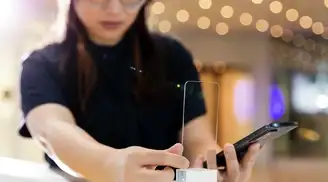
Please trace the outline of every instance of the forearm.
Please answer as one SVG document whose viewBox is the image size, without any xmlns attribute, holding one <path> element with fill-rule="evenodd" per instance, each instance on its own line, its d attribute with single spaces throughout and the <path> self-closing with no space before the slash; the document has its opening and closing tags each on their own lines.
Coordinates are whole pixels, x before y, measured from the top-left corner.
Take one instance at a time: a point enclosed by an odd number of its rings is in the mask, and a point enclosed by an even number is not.
<svg viewBox="0 0 328 182">
<path fill-rule="evenodd" d="M 54 156 L 70 168 L 84 177 L 92 181 L 97 182 L 102 182 L 103 176 L 108 174 L 113 173 L 109 168 L 104 175 L 104 165 L 104 156 L 114 156 L 114 149 L 108 147 L 101 144 L 97 142 L 90 136 L 84 131 L 77 126 L 73 124 L 67 122 L 59 121 L 49 121 L 44 123 L 42 129 L 33 130 L 32 134 L 35 139 L 40 141 L 40 139 L 47 143 L 42 143 L 46 149 L 49 156 Z M 113 177 L 116 175 L 112 175 Z"/>
</svg>

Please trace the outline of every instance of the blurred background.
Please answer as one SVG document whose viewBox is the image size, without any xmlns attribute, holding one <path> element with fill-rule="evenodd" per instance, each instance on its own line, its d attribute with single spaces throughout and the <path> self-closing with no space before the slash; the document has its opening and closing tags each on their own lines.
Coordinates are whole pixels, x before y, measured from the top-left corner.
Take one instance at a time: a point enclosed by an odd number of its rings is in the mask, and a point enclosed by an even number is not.
<svg viewBox="0 0 328 182">
<path fill-rule="evenodd" d="M 302 0 L 295 1 L 285 0 L 276 1 L 267 0 L 157 0 L 149 8 L 149 28 L 179 39 L 193 53 L 196 65 L 201 76 L 209 117 L 218 130 L 218 142 L 222 145 L 227 142 L 235 142 L 255 129 L 274 121 L 300 121 L 300 127 L 287 135 L 266 146 L 263 150 L 255 168 L 252 181 L 271 182 L 302 181 L 325 182 L 328 169 L 328 33 L 328 0 L 318 0 L 314 1 Z M 25 1 L 11 0 L 2 2 L 0 9 L 0 139 L 0 156 L 43 162 L 42 153 L 32 141 L 19 138 L 16 131 L 21 121 L 18 86 L 21 62 L 32 50 L 43 46 L 60 37 L 65 25 L 66 7 L 70 0 L 31 0 Z M 214 84 L 207 83 L 217 83 L 220 89 Z"/>
</svg>

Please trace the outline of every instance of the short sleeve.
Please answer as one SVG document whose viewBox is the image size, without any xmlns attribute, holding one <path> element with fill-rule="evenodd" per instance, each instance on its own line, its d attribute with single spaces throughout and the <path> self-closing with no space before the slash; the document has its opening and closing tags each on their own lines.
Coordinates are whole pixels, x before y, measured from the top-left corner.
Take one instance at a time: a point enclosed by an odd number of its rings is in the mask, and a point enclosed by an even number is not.
<svg viewBox="0 0 328 182">
<path fill-rule="evenodd" d="M 22 111 L 25 118 L 30 111 L 36 107 L 48 103 L 55 103 L 59 104 L 64 105 L 66 104 L 62 94 L 62 90 L 55 72 L 55 65 L 50 62 L 47 58 L 39 55 L 41 53 L 32 53 L 22 64 L 22 69 L 20 83 L 21 105 Z M 23 121 L 19 131 L 19 135 L 26 137 L 31 137 L 24 120 Z"/>
<path fill-rule="evenodd" d="M 174 62 L 173 63 L 175 68 L 175 75 L 183 92 L 182 97 L 180 101 L 184 109 L 183 108 L 182 114 L 184 118 L 185 124 L 194 119 L 205 114 L 206 112 L 206 108 L 202 90 L 199 74 L 193 62 L 193 58 L 190 52 L 180 43 L 174 40 L 174 41 L 171 47 L 173 48 L 173 54 L 171 54 L 174 58 L 173 57 Z"/>
</svg>

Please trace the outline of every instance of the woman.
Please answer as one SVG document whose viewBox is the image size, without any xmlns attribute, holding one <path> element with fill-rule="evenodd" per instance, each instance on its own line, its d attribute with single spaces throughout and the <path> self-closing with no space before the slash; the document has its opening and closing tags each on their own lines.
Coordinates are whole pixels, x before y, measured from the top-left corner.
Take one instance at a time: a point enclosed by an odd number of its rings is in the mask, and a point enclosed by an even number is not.
<svg viewBox="0 0 328 182">
<path fill-rule="evenodd" d="M 24 113 L 26 122 L 20 130 L 20 134 L 26 137 L 32 137 L 43 145 L 46 153 L 46 159 L 52 167 L 59 167 L 68 173 L 74 171 L 91 181 L 98 182 L 124 181 L 145 182 L 161 181 L 171 182 L 174 174 L 172 168 L 187 168 L 190 160 L 193 167 L 201 167 L 203 156 L 208 150 L 215 149 L 220 150 L 203 121 L 205 112 L 204 100 L 194 94 L 188 96 L 188 106 L 185 112 L 184 145 L 179 144 L 182 114 L 183 92 L 177 85 L 182 85 L 189 80 L 197 81 L 199 79 L 190 54 L 183 46 L 176 41 L 162 36 L 150 34 L 145 24 L 145 7 L 150 2 L 143 0 L 73 0 L 70 5 L 66 37 L 62 43 L 50 45 L 40 50 L 34 52 L 24 61 L 21 80 L 22 109 Z M 259 145 L 252 146 L 241 165 L 237 162 L 235 151 L 232 145 L 227 145 L 224 149 L 227 160 L 227 172 L 223 177 L 225 182 L 243 182 L 248 180 L 257 154 L 259 150 Z M 160 170 L 154 170 L 157 166 L 170 166 Z M 200 91 L 200 86 L 193 89 Z"/>
</svg>

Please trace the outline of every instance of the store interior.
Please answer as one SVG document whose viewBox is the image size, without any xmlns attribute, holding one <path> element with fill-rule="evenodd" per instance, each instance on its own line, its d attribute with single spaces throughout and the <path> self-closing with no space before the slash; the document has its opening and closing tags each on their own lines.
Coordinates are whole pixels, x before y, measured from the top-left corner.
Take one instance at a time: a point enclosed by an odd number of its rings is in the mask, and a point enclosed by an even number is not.
<svg viewBox="0 0 328 182">
<path fill-rule="evenodd" d="M 219 144 L 234 143 L 257 128 L 274 121 L 297 121 L 301 124 L 297 129 L 267 145 L 263 149 L 254 173 L 254 181 L 269 182 L 302 181 L 325 182 L 325 174 L 328 169 L 328 30 L 328 0 L 309 1 L 305 0 L 292 1 L 284 0 L 277 1 L 271 0 L 199 0 L 195 1 L 183 0 L 155 0 L 149 7 L 149 16 L 148 25 L 151 30 L 178 39 L 192 52 L 195 64 L 200 74 L 201 82 L 192 84 L 201 84 L 207 105 L 208 115 Z M 5 1 L 0 12 L 0 39 L 1 57 L 0 64 L 0 156 L 38 162 L 43 162 L 42 152 L 32 141 L 18 136 L 16 131 L 22 120 L 19 102 L 19 80 L 22 60 L 34 50 L 61 39 L 65 28 L 67 6 L 70 0 L 31 0 L 27 2 Z M 309 166 L 313 166 L 313 170 L 309 171 Z"/>
</svg>

